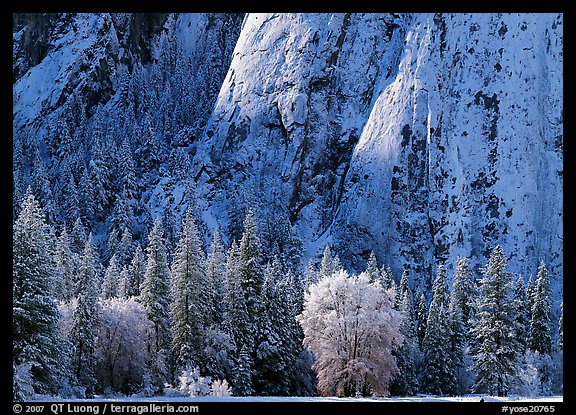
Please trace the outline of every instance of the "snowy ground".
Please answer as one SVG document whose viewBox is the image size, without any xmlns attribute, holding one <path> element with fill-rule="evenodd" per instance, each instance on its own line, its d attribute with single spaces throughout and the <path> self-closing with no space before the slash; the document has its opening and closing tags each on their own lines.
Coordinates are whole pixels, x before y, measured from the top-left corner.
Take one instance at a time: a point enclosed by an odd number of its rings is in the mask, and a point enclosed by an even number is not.
<svg viewBox="0 0 576 415">
<path fill-rule="evenodd" d="M 469 395 L 462 397 L 441 397 L 422 395 L 417 397 L 371 398 L 349 398 L 327 397 L 226 397 L 217 396 L 189 397 L 176 397 L 160 396 L 148 398 L 134 397 L 98 397 L 95 399 L 73 400 L 77 402 L 108 402 L 112 401 L 117 402 L 479 402 L 482 397 L 485 402 L 563 402 L 563 396 L 535 397 L 522 397 L 514 396 L 506 398 L 480 395 Z M 65 401 L 65 399 L 59 398 L 48 398 L 40 400 L 52 401 Z"/>
</svg>

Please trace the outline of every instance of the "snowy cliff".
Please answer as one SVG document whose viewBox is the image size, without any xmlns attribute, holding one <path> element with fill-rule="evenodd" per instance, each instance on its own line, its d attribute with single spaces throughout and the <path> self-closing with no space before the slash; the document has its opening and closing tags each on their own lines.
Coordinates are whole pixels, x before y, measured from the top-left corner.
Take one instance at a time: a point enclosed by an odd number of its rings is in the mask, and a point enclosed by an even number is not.
<svg viewBox="0 0 576 415">
<path fill-rule="evenodd" d="M 252 14 L 234 17 L 206 15 L 79 15 L 47 16 L 37 23 L 20 16 L 14 23 L 14 130 L 41 132 L 62 113 L 69 96 L 81 97 L 90 118 L 98 104 L 113 114 L 125 98 L 126 84 L 135 78 L 136 68 L 145 68 L 149 75 L 163 67 L 162 82 L 140 81 L 158 96 L 182 79 L 191 78 L 195 85 L 182 100 L 190 105 L 175 108 L 173 119 L 158 122 L 155 131 L 178 131 L 177 138 L 159 135 L 165 153 L 181 146 L 190 158 L 201 216 L 209 228 L 219 225 L 231 240 L 233 225 L 248 206 L 286 213 L 306 248 L 306 257 L 318 257 L 326 244 L 331 245 L 350 269 L 361 272 L 372 249 L 381 264 L 391 266 L 397 278 L 405 269 L 414 285 L 429 289 L 438 264 L 443 263 L 451 270 L 457 256 L 468 256 L 475 267 L 483 266 L 495 245 L 500 244 L 509 258 L 510 270 L 525 277 L 535 273 L 540 259 L 548 263 L 557 295 L 561 291 L 563 255 L 563 177 L 562 14 L 346 14 Z M 164 196 L 163 183 L 180 183 L 168 170 L 148 177 L 139 203 L 156 213 L 151 203 Z M 188 65 L 176 64 L 185 55 Z M 168 166 L 168 154 L 159 161 Z"/>
</svg>

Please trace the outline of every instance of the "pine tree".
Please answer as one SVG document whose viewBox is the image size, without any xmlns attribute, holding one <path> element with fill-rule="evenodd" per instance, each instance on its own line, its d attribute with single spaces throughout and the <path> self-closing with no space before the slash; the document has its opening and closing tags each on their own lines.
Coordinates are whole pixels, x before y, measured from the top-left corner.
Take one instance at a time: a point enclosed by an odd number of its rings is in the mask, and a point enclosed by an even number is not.
<svg viewBox="0 0 576 415">
<path fill-rule="evenodd" d="M 474 353 L 474 362 L 473 369 L 478 376 L 473 388 L 477 392 L 485 392 L 499 396 L 506 396 L 510 387 L 516 375 L 516 368 L 515 364 L 518 348 L 514 326 L 514 314 L 512 299 L 512 283 L 511 274 L 506 270 L 507 262 L 501 247 L 497 246 L 494 250 L 487 264 L 483 270 L 483 276 L 481 280 L 478 314 L 477 319 L 473 322 L 472 331 L 478 346 Z"/>
<path fill-rule="evenodd" d="M 140 300 L 146 311 L 147 318 L 154 324 L 153 334 L 148 341 L 148 353 L 157 359 L 151 363 L 153 382 L 155 386 L 162 387 L 167 375 L 166 361 L 171 342 L 169 307 L 170 299 L 170 275 L 164 243 L 162 225 L 160 221 L 156 220 L 149 235 L 147 248 L 146 267 L 140 295 Z"/>
<path fill-rule="evenodd" d="M 544 262 L 541 261 L 539 267 L 536 281 L 536 285 L 534 298 L 534 302 L 531 309 L 531 316 L 528 340 L 528 346 L 530 350 L 539 352 L 541 354 L 550 354 L 552 350 L 551 327 L 551 294 L 549 273 Z"/>
<path fill-rule="evenodd" d="M 449 393 L 456 395 L 463 395 L 467 388 L 465 372 L 465 356 L 467 348 L 467 337 L 468 331 L 465 325 L 461 304 L 460 297 L 453 288 L 450 294 L 450 300 L 448 309 L 450 330 L 450 340 L 449 347 L 447 351 L 448 356 L 447 361 L 451 366 L 451 370 L 454 375 L 454 388 Z"/>
<path fill-rule="evenodd" d="M 226 331 L 230 337 L 234 350 L 232 355 L 233 365 L 231 372 L 231 384 L 236 395 L 244 395 L 252 393 L 252 360 L 250 352 L 254 349 L 254 333 L 250 318 L 246 304 L 246 298 L 241 284 L 240 273 L 240 254 L 238 245 L 234 242 L 229 249 L 226 267 L 226 280 L 225 315 L 224 322 Z"/>
<path fill-rule="evenodd" d="M 124 266 L 129 264 L 133 256 L 134 252 L 134 244 L 132 234 L 129 228 L 124 228 L 122 234 L 120 241 L 117 246 L 115 253 L 119 269 L 124 267 Z"/>
<path fill-rule="evenodd" d="M 423 373 L 422 384 L 425 391 L 429 393 L 441 395 L 450 394 L 454 389 L 455 385 L 455 371 L 449 356 L 445 352 L 447 340 L 451 338 L 451 334 L 449 315 L 448 311 L 449 307 L 449 298 L 448 289 L 446 281 L 446 272 L 443 265 L 438 265 L 437 274 L 433 284 L 433 294 L 428 314 L 426 325 L 426 332 L 423 343 L 423 353 L 425 365 Z"/>
<path fill-rule="evenodd" d="M 549 273 L 544 261 L 541 261 L 538 270 L 534 297 L 534 301 L 531 311 L 531 317 L 528 338 L 528 349 L 533 352 L 538 354 L 538 370 L 540 385 L 540 391 L 542 395 L 551 395 L 551 379 L 553 375 L 552 361 L 551 358 L 553 349 L 552 334 L 552 326 L 551 309 L 552 305 Z"/>
<path fill-rule="evenodd" d="M 476 312 L 475 307 L 475 303 L 477 296 L 477 291 L 476 282 L 467 258 L 458 257 L 456 261 L 456 269 L 453 282 L 453 296 L 455 296 L 462 314 L 462 322 L 467 333 L 471 325 L 471 321 Z"/>
<path fill-rule="evenodd" d="M 101 291 L 101 295 L 100 295 L 102 299 L 109 299 L 114 298 L 118 296 L 118 287 L 120 276 L 120 270 L 117 263 L 116 257 L 114 254 L 110 260 L 110 261 L 105 273 Z"/>
<path fill-rule="evenodd" d="M 371 251 L 370 254 L 367 264 L 366 272 L 369 277 L 371 281 L 375 281 L 379 279 L 380 275 L 380 271 L 374 251 Z"/>
<path fill-rule="evenodd" d="M 74 254 L 70 248 L 70 240 L 69 235 L 65 228 L 64 228 L 60 234 L 56 248 L 55 259 L 56 266 L 58 269 L 62 279 L 62 290 L 59 299 L 66 301 L 70 301 L 75 296 L 77 281 L 77 269 L 79 268 L 80 258 L 78 255 Z"/>
<path fill-rule="evenodd" d="M 396 283 L 394 280 L 391 268 L 389 267 L 384 267 L 384 265 L 381 269 L 380 280 L 382 286 L 385 290 L 392 289 L 396 290 Z"/>
<path fill-rule="evenodd" d="M 395 355 L 398 369 L 390 388 L 391 394 L 395 396 L 408 396 L 415 395 L 418 391 L 417 368 L 420 350 L 418 343 L 417 331 L 415 317 L 415 310 L 412 298 L 412 294 L 407 282 L 407 273 L 404 272 L 401 280 L 399 294 L 396 298 L 399 298 L 397 309 L 402 315 L 402 322 L 400 326 L 400 332 L 404 339 L 402 345 L 397 351 Z"/>
<path fill-rule="evenodd" d="M 238 269 L 241 287 L 245 297 L 246 307 L 248 313 L 250 317 L 251 325 L 254 325 L 261 312 L 261 305 L 259 299 L 263 282 L 263 274 L 261 264 L 261 250 L 260 241 L 257 232 L 254 214 L 250 211 L 247 215 L 244 222 L 244 231 L 239 248 L 239 265 Z"/>
<path fill-rule="evenodd" d="M 417 296 L 418 300 L 415 307 L 415 315 L 418 343 L 421 349 L 422 348 L 425 336 L 426 330 L 426 322 L 428 317 L 427 308 L 426 298 L 424 294 L 418 288 L 419 295 Z"/>
<path fill-rule="evenodd" d="M 140 296 L 146 270 L 146 260 L 140 244 L 137 244 L 133 257 L 128 268 L 128 277 L 126 285 L 126 296 Z"/>
<path fill-rule="evenodd" d="M 209 305 L 205 293 L 208 282 L 205 267 L 205 259 L 196 225 L 189 208 L 185 215 L 180 239 L 177 244 L 171 269 L 173 278 L 172 293 L 173 300 L 170 306 L 172 337 L 172 351 L 175 373 L 179 373 L 188 367 L 198 367 L 203 368 L 204 362 L 202 354 L 202 342 L 207 323 L 205 314 Z"/>
<path fill-rule="evenodd" d="M 516 334 L 516 338 L 519 344 L 519 349 L 522 356 L 527 349 L 528 335 L 530 324 L 530 317 L 531 313 L 528 307 L 528 300 L 523 278 L 519 276 L 515 284 L 513 296 L 514 320 L 514 325 Z"/>
<path fill-rule="evenodd" d="M 337 255 L 333 256 L 330 249 L 328 245 L 324 249 L 323 255 L 318 273 L 318 281 L 325 277 L 329 277 L 341 269 L 340 259 Z"/>
<path fill-rule="evenodd" d="M 86 241 L 79 272 L 77 306 L 72 317 L 73 321 L 70 335 L 74 350 L 72 365 L 73 371 L 79 384 L 85 387 L 88 396 L 92 395 L 96 386 L 95 369 L 95 343 L 98 315 L 98 294 L 97 255 L 95 247 L 92 241 L 92 234 L 90 233 Z"/>
<path fill-rule="evenodd" d="M 225 286 L 224 281 L 224 275 L 226 271 L 226 254 L 224 244 L 217 227 L 212 234 L 212 240 L 209 254 L 207 258 L 206 271 L 207 282 L 209 289 L 207 290 L 209 317 L 209 321 L 215 325 L 220 325 L 223 319 L 224 307 Z"/>
<path fill-rule="evenodd" d="M 46 234 L 46 226 L 40 206 L 29 189 L 24 197 L 19 214 L 13 227 L 13 366 L 17 368 L 27 368 L 28 385 L 33 387 L 35 393 L 57 393 L 65 374 L 60 353 L 62 345 L 58 330 L 59 313 L 52 295 L 51 289 L 53 282 L 54 264 L 50 256 Z M 14 399 L 19 398 L 14 394 Z"/>
<path fill-rule="evenodd" d="M 282 300 L 278 291 L 278 280 L 282 272 L 280 261 L 276 256 L 272 263 L 268 263 L 265 270 L 260 302 L 263 308 L 261 316 L 257 322 L 256 336 L 256 352 L 254 362 L 254 371 L 253 382 L 254 392 L 259 395 L 285 395 L 288 388 L 286 374 L 287 367 L 286 354 L 282 326 L 286 324 L 283 307 Z"/>
</svg>

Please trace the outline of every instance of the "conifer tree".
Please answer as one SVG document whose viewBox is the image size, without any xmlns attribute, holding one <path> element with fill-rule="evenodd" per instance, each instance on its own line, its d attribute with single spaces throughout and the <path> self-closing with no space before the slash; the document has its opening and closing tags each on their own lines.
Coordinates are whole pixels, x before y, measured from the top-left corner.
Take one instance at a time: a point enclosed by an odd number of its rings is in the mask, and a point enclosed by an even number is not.
<svg viewBox="0 0 576 415">
<path fill-rule="evenodd" d="M 254 334 L 246 304 L 246 298 L 241 284 L 240 275 L 240 254 L 238 245 L 234 242 L 229 249 L 226 267 L 226 280 L 225 315 L 224 322 L 226 330 L 230 337 L 234 350 L 232 355 L 231 384 L 236 395 L 246 395 L 252 393 L 252 378 L 253 364 L 250 351 L 254 349 Z"/>
<path fill-rule="evenodd" d="M 210 250 L 207 259 L 206 270 L 207 284 L 209 288 L 207 291 L 208 300 L 209 320 L 211 324 L 218 325 L 222 324 L 224 309 L 224 304 L 225 288 L 224 277 L 226 270 L 226 254 L 224 244 L 217 227 L 213 232 Z"/>
<path fill-rule="evenodd" d="M 451 337 L 449 314 L 449 298 L 448 289 L 446 281 L 446 272 L 443 265 L 438 265 L 437 274 L 433 284 L 433 293 L 428 314 L 426 326 L 426 332 L 423 343 L 423 353 L 425 365 L 423 373 L 422 384 L 425 391 L 429 393 L 441 395 L 449 394 L 454 390 L 455 376 L 454 368 L 450 361 L 450 358 L 445 351 L 447 344 Z"/>
<path fill-rule="evenodd" d="M 209 305 L 205 294 L 208 282 L 206 275 L 204 254 L 202 250 L 197 228 L 190 209 L 188 209 L 182 226 L 181 236 L 177 244 L 172 265 L 172 301 L 170 308 L 172 335 L 172 354 L 174 361 L 175 375 L 188 367 L 199 367 L 203 369 L 202 342 L 207 323 L 206 312 Z"/>
<path fill-rule="evenodd" d="M 128 269 L 128 281 L 126 285 L 126 296 L 140 296 L 146 270 L 146 260 L 140 244 L 137 244 L 136 248 Z"/>
<path fill-rule="evenodd" d="M 427 309 L 426 298 L 424 294 L 418 288 L 417 302 L 415 308 L 415 315 L 418 343 L 421 349 L 422 348 L 424 339 L 425 339 L 427 315 L 428 317 Z"/>
<path fill-rule="evenodd" d="M 70 301 L 75 296 L 77 281 L 77 269 L 79 268 L 80 258 L 78 255 L 74 254 L 70 248 L 70 240 L 69 235 L 65 228 L 61 231 L 56 248 L 55 258 L 56 266 L 58 269 L 62 279 L 62 290 L 59 298 L 65 301 Z"/>
<path fill-rule="evenodd" d="M 372 252 L 371 250 L 370 255 L 367 264 L 366 272 L 372 282 L 378 280 L 380 275 L 380 270 L 378 266 L 376 256 L 373 250 Z"/>
<path fill-rule="evenodd" d="M 86 242 L 79 271 L 79 278 L 77 290 L 77 306 L 74 311 L 70 336 L 74 349 L 72 364 L 73 371 L 79 384 L 85 387 L 87 395 L 92 395 L 96 386 L 95 367 L 95 344 L 97 331 L 98 311 L 98 293 L 97 252 L 92 240 L 92 234 L 90 233 Z"/>
<path fill-rule="evenodd" d="M 20 213 L 13 226 L 13 346 L 13 366 L 20 369 L 27 368 L 28 386 L 33 387 L 35 393 L 57 393 L 64 379 L 65 371 L 61 356 L 62 340 L 59 335 L 58 326 L 59 313 L 52 295 L 52 288 L 54 272 L 54 264 L 49 254 L 48 242 L 46 238 L 46 226 L 40 206 L 29 189 L 25 195 L 20 209 Z"/>
<path fill-rule="evenodd" d="M 539 376 L 540 388 L 541 395 L 551 395 L 551 380 L 553 376 L 553 366 L 551 357 L 553 352 L 552 331 L 552 305 L 549 272 L 544 262 L 542 260 L 539 265 L 534 296 L 534 303 L 532 304 L 530 325 L 528 336 L 528 349 L 537 354 L 537 367 Z"/>
<path fill-rule="evenodd" d="M 475 280 L 467 258 L 458 257 L 456 261 L 456 269 L 453 282 L 453 295 L 459 306 L 462 316 L 462 322 L 467 333 L 471 324 L 471 319 L 476 315 L 475 304 L 477 296 L 477 289 Z"/>
<path fill-rule="evenodd" d="M 113 255 L 105 272 L 101 292 L 101 299 L 109 299 L 114 298 L 118 296 L 118 287 L 120 275 L 120 270 L 117 263 L 116 257 L 117 256 Z"/>
<path fill-rule="evenodd" d="M 483 276 L 480 282 L 479 306 L 477 319 L 473 323 L 472 332 L 478 345 L 473 356 L 474 362 L 473 369 L 476 373 L 477 377 L 474 387 L 475 392 L 484 392 L 499 396 L 506 396 L 511 385 L 514 381 L 516 376 L 516 357 L 518 348 L 514 326 L 514 313 L 512 299 L 512 283 L 511 274 L 507 270 L 507 262 L 501 247 L 497 246 L 494 250 L 487 264 L 483 270 Z"/>
<path fill-rule="evenodd" d="M 533 305 L 532 303 L 530 325 L 528 341 L 528 346 L 530 350 L 539 352 L 541 354 L 550 354 L 552 350 L 551 321 L 551 294 L 549 273 L 544 262 L 541 260 L 538 270 Z"/>
<path fill-rule="evenodd" d="M 167 373 L 166 361 L 171 342 L 169 307 L 170 299 L 170 275 L 164 243 L 162 225 L 160 221 L 156 220 L 149 235 L 146 251 L 146 267 L 140 293 L 140 300 L 146 311 L 147 318 L 153 323 L 154 329 L 149 339 L 148 348 L 149 354 L 155 357 L 155 361 L 151 363 L 153 384 L 161 387 L 166 379 Z"/>
<path fill-rule="evenodd" d="M 516 334 L 516 338 L 519 344 L 519 352 L 523 355 L 527 348 L 528 336 L 530 324 L 530 320 L 531 312 L 528 305 L 528 300 L 523 278 L 519 276 L 515 283 L 513 296 L 514 320 L 514 325 Z"/>
<path fill-rule="evenodd" d="M 401 314 L 402 320 L 400 327 L 400 332 L 404 339 L 402 345 L 395 353 L 398 371 L 394 378 L 390 388 L 391 394 L 397 396 L 408 396 L 415 395 L 418 391 L 417 367 L 420 350 L 419 349 L 415 318 L 415 310 L 412 298 L 412 294 L 407 281 L 407 273 L 404 272 L 401 280 L 399 292 L 397 298 L 399 298 L 397 309 Z"/>
</svg>

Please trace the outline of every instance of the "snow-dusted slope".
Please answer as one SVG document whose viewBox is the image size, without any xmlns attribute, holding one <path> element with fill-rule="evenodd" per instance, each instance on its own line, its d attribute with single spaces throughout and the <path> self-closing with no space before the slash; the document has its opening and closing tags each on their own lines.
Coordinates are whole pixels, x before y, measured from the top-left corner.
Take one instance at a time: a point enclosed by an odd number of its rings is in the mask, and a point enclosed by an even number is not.
<svg viewBox="0 0 576 415">
<path fill-rule="evenodd" d="M 458 255 L 471 257 L 473 265 L 482 266 L 496 244 L 501 244 L 510 258 L 510 270 L 524 275 L 535 274 L 540 259 L 550 264 L 558 291 L 562 273 L 562 15 L 538 14 L 374 15 L 366 14 L 315 15 L 253 14 L 246 17 L 231 65 L 196 158 L 196 168 L 206 186 L 210 213 L 222 222 L 245 193 L 266 205 L 288 207 L 296 229 L 308 245 L 308 255 L 317 255 L 325 243 L 332 243 L 348 265 L 360 270 L 371 249 L 398 274 L 405 268 L 415 283 L 429 286 L 437 265 L 445 262 L 450 269 Z"/>
</svg>

